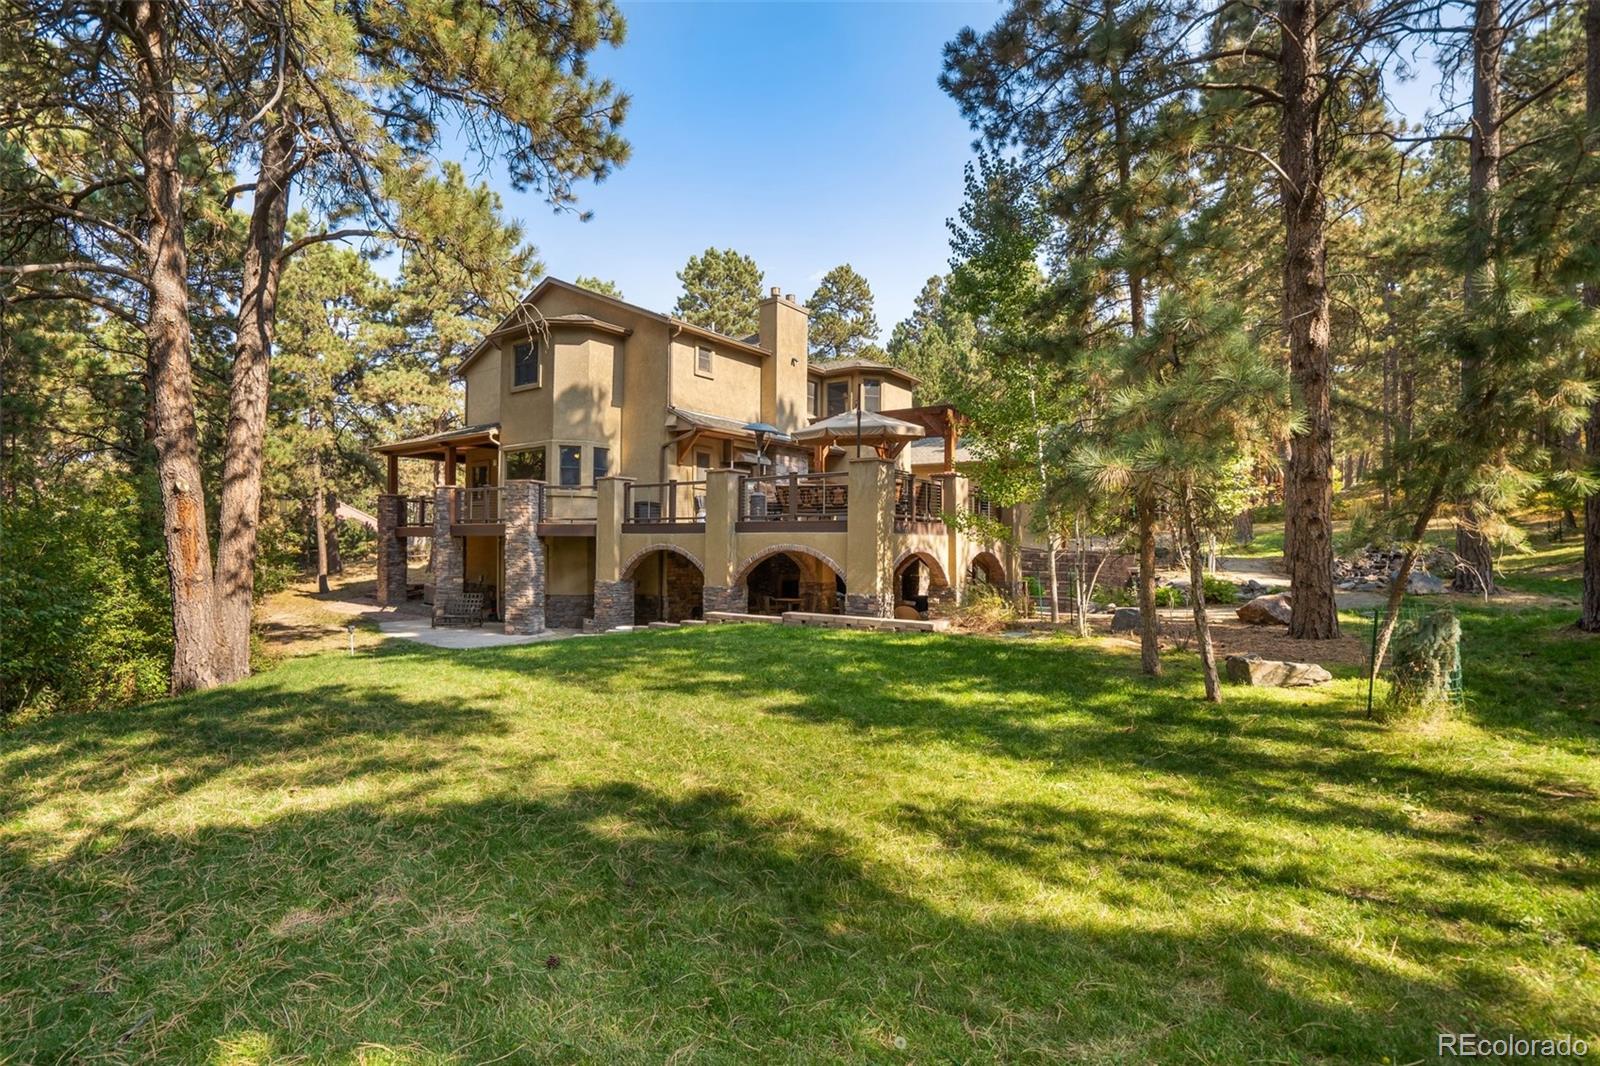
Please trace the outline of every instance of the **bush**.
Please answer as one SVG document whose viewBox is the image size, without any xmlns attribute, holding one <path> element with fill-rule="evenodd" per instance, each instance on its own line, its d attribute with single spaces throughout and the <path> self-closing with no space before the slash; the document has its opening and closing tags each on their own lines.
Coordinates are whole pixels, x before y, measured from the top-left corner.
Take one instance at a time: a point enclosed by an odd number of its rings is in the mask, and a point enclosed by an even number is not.
<svg viewBox="0 0 1600 1066">
<path fill-rule="evenodd" d="M 1184 605 L 1185 598 L 1182 590 L 1175 586 L 1162 586 L 1155 589 L 1154 601 L 1157 607 L 1179 607 Z"/>
<path fill-rule="evenodd" d="M 1018 620 L 1017 607 L 1004 590 L 984 582 L 970 582 L 965 590 L 961 603 L 952 616 L 952 620 L 961 629 L 976 632 L 999 632 Z"/>
<path fill-rule="evenodd" d="M 1206 575 L 1203 579 L 1202 586 L 1206 602 L 1209 604 L 1226 605 L 1238 603 L 1238 586 L 1230 580 L 1216 575 Z"/>
<path fill-rule="evenodd" d="M 115 485 L 6 501 L 0 508 L 0 633 L 0 723 L 8 724 L 54 712 L 121 706 L 154 698 L 166 692 L 171 649 L 167 579 L 159 543 L 141 542 L 137 496 L 128 485 Z"/>
<path fill-rule="evenodd" d="M 1384 710 L 1386 719 L 1427 714 L 1441 709 L 1450 701 L 1452 680 L 1459 670 L 1461 626 L 1453 611 L 1448 606 L 1400 622 L 1393 636 L 1390 674 L 1391 688 Z"/>
</svg>

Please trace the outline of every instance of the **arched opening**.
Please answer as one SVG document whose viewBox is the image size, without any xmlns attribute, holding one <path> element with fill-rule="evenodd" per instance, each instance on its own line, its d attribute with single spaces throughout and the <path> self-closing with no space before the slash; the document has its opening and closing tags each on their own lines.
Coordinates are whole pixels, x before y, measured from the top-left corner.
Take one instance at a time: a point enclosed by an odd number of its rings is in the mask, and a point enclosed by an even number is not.
<svg viewBox="0 0 1600 1066">
<path fill-rule="evenodd" d="M 901 618 L 927 618 L 934 605 L 948 598 L 950 590 L 943 569 L 933 557 L 925 552 L 913 552 L 902 558 L 896 565 L 894 577 L 896 593 L 895 616 Z"/>
<path fill-rule="evenodd" d="M 684 553 L 673 548 L 648 549 L 636 558 L 623 576 L 634 586 L 634 625 L 646 625 L 655 621 L 678 622 L 702 617 L 704 576 L 699 563 Z"/>
<path fill-rule="evenodd" d="M 968 579 L 972 582 L 982 582 L 993 586 L 998 589 L 1005 590 L 1007 582 L 1003 565 L 993 553 L 985 551 L 974 557 L 969 567 Z"/>
<path fill-rule="evenodd" d="M 762 557 L 746 567 L 743 578 L 747 596 L 746 610 L 751 613 L 777 615 L 787 611 L 801 611 L 817 613 L 843 613 L 845 586 L 843 578 L 828 560 L 799 551 L 778 550 Z"/>
</svg>

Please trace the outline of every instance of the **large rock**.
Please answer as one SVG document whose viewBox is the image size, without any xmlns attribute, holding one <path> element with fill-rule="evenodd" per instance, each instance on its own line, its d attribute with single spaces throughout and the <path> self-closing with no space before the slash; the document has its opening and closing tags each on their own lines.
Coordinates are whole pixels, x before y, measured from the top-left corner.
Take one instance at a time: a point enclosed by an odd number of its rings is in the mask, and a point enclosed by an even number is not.
<svg viewBox="0 0 1600 1066">
<path fill-rule="evenodd" d="M 1135 632 L 1141 629 L 1140 609 L 1136 607 L 1118 607 L 1113 616 L 1111 626 L 1112 633 Z"/>
<path fill-rule="evenodd" d="M 1330 681 L 1332 674 L 1317 664 L 1268 660 L 1253 654 L 1227 656 L 1224 663 L 1225 675 L 1229 681 L 1258 687 L 1298 687 L 1319 684 Z"/>
<path fill-rule="evenodd" d="M 1271 624 L 1289 625 L 1291 618 L 1291 593 L 1285 592 L 1276 594 L 1259 596 L 1240 606 L 1235 613 L 1245 623 L 1262 625 Z"/>
<path fill-rule="evenodd" d="M 1414 595 L 1428 595 L 1441 594 L 1445 592 L 1445 585 L 1442 580 L 1423 569 L 1418 568 L 1413 570 L 1409 576 L 1407 584 L 1407 593 Z"/>
</svg>

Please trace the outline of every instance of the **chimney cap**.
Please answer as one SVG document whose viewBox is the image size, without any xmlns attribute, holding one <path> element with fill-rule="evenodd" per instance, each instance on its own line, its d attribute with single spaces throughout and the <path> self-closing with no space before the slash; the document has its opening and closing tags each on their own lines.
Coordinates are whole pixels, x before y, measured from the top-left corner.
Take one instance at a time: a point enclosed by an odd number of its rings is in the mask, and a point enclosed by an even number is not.
<svg viewBox="0 0 1600 1066">
<path fill-rule="evenodd" d="M 777 286 L 772 286 L 770 290 L 770 295 L 773 297 L 778 297 L 781 293 L 781 287 Z"/>
<path fill-rule="evenodd" d="M 787 294 L 785 298 L 790 302 L 795 302 L 795 298 L 793 294 Z"/>
</svg>

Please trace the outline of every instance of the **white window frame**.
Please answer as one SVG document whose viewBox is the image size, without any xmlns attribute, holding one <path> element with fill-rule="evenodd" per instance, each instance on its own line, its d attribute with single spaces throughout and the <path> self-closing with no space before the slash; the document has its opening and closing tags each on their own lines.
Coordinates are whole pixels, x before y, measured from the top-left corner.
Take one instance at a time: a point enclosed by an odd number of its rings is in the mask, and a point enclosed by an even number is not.
<svg viewBox="0 0 1600 1066">
<path fill-rule="evenodd" d="M 714 364 L 715 354 L 713 349 L 707 346 L 695 346 L 695 375 L 710 378 L 714 377 Z M 702 367 L 702 354 L 704 358 Z"/>
</svg>

